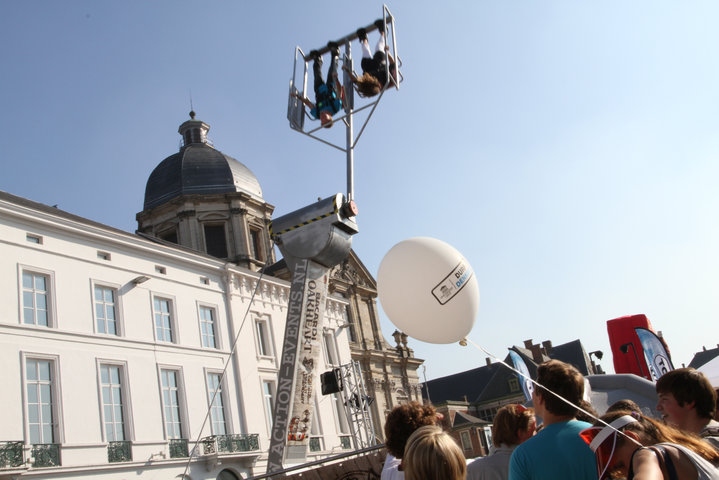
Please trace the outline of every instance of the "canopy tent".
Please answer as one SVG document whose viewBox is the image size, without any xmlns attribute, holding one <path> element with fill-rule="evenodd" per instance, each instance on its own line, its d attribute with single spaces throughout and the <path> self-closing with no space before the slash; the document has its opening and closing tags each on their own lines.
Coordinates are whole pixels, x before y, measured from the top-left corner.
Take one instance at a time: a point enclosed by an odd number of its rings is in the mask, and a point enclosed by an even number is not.
<svg viewBox="0 0 719 480">
<path fill-rule="evenodd" d="M 719 357 L 715 357 L 715 358 L 706 363 L 698 368 L 697 370 L 701 371 L 709 380 L 713 387 L 719 388 Z"/>
<path fill-rule="evenodd" d="M 646 379 L 633 374 L 608 374 L 604 375 L 591 375 L 587 377 L 591 387 L 590 401 L 595 410 L 602 416 L 615 401 L 626 399 L 630 399 L 636 402 L 641 408 L 643 414 L 655 418 L 659 418 L 656 408 L 657 398 L 654 383 Z"/>
</svg>

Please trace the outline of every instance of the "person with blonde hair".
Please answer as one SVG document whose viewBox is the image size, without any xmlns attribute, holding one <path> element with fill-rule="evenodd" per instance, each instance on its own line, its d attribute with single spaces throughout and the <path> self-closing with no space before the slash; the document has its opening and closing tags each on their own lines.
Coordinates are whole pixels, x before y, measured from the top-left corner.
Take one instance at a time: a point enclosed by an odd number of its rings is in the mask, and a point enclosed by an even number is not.
<svg viewBox="0 0 719 480">
<path fill-rule="evenodd" d="M 466 476 L 466 461 L 461 449 L 455 440 L 439 426 L 429 425 L 418 428 L 408 439 L 403 457 L 404 472 L 406 480 L 464 480 Z"/>
<path fill-rule="evenodd" d="M 595 426 L 584 430 L 579 434 L 595 453 L 599 479 L 615 478 L 619 475 L 628 480 L 719 480 L 719 453 L 712 446 L 695 435 L 691 434 L 631 411 L 613 411 L 600 418 L 603 422 L 596 422 Z"/>
<path fill-rule="evenodd" d="M 494 418 L 492 428 L 492 440 L 494 444 L 488 456 L 478 458 L 467 466 L 467 480 L 506 480 L 509 475 L 509 467 L 511 455 L 516 447 L 534 435 L 536 428 L 536 420 L 533 409 L 525 407 L 519 404 L 510 404 L 499 409 Z"/>
</svg>

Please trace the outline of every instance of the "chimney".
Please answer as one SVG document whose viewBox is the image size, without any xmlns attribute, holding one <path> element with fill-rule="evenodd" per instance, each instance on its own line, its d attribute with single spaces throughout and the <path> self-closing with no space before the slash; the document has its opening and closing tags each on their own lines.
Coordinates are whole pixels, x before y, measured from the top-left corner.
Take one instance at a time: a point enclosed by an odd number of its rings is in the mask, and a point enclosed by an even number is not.
<svg viewBox="0 0 719 480">
<path fill-rule="evenodd" d="M 542 342 L 542 344 L 544 348 L 544 353 L 548 356 L 550 356 L 552 352 L 552 342 L 549 340 L 545 340 L 547 341 Z"/>
<path fill-rule="evenodd" d="M 538 344 L 536 345 L 532 345 L 531 349 L 533 360 L 537 363 L 541 363 L 544 361 L 543 360 L 541 348 Z"/>
<path fill-rule="evenodd" d="M 524 341 L 524 345 L 526 349 L 530 350 L 532 349 L 533 341 L 532 339 L 529 339 Z"/>
<path fill-rule="evenodd" d="M 486 357 L 486 365 L 489 366 L 492 364 L 491 359 L 488 357 Z"/>
</svg>

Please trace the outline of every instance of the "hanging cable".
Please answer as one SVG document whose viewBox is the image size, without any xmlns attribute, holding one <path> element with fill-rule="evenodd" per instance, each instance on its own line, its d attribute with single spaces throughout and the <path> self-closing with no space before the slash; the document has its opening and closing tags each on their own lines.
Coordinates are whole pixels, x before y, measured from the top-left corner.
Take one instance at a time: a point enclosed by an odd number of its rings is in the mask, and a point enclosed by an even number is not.
<svg viewBox="0 0 719 480">
<path fill-rule="evenodd" d="M 607 427 L 608 427 L 630 440 L 634 443 L 643 446 L 639 442 L 598 417 L 578 406 L 556 393 L 550 390 L 523 373 L 498 358 L 478 344 L 466 338 L 460 341 L 460 345 L 464 345 L 468 342 L 484 353 L 489 356 L 494 360 L 508 368 L 533 384 L 542 388 L 542 390 L 548 392 L 565 403 L 573 407 Z"/>
<path fill-rule="evenodd" d="M 247 309 L 244 315 L 241 323 L 234 338 L 231 349 L 226 361 L 217 386 L 213 391 L 211 400 L 201 427 L 193 448 L 190 453 L 183 473 L 182 478 L 186 477 L 192 460 L 195 455 L 196 451 L 199 447 L 199 442 L 208 420 L 211 414 L 212 408 L 215 404 L 216 396 L 221 389 L 228 366 L 234 355 L 239 336 L 245 323 L 262 280 L 267 264 L 266 260 L 262 267 L 254 289 L 247 306 Z M 226 287 L 229 288 L 229 281 Z"/>
</svg>

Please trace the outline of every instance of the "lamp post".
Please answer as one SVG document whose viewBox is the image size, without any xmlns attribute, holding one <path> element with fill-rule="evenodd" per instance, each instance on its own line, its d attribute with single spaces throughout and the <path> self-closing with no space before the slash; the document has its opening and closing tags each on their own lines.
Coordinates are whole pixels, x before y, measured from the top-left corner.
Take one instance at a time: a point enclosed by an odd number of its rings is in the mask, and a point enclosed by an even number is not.
<svg viewBox="0 0 719 480">
<path fill-rule="evenodd" d="M 425 388 L 427 395 L 428 401 L 431 405 L 431 399 L 430 397 L 428 385 L 426 377 L 426 366 L 424 365 L 422 365 L 423 369 L 423 374 L 424 378 Z"/>
<path fill-rule="evenodd" d="M 620 346 L 620 350 L 623 354 L 627 354 L 628 352 L 628 347 L 631 347 L 633 351 L 641 376 L 645 377 L 644 376 L 644 373 L 637 353 L 635 347 L 632 342 L 630 342 Z"/>
</svg>

